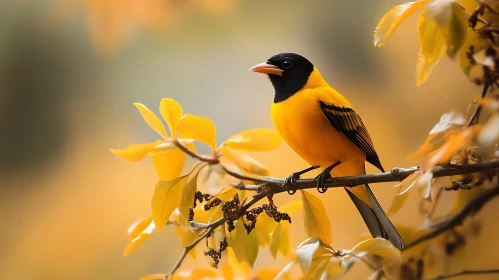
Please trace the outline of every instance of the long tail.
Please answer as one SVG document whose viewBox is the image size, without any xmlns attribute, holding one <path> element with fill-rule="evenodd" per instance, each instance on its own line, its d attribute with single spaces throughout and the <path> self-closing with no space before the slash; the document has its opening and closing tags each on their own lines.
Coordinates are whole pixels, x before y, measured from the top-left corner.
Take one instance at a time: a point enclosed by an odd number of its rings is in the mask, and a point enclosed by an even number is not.
<svg viewBox="0 0 499 280">
<path fill-rule="evenodd" d="M 379 204 L 369 186 L 366 183 L 365 187 L 368 196 L 369 196 L 373 206 L 373 208 L 370 207 L 355 195 L 347 188 L 345 189 L 352 200 L 356 206 L 368 228 L 373 237 L 381 237 L 391 241 L 390 242 L 399 249 L 403 249 L 405 245 L 400 235 L 396 229 L 390 221 Z"/>
</svg>

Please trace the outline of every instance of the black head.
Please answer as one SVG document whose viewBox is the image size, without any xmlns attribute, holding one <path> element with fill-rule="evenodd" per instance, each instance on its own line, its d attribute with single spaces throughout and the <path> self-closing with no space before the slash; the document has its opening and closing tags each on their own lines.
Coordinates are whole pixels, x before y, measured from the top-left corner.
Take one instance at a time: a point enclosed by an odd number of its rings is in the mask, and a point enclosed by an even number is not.
<svg viewBox="0 0 499 280">
<path fill-rule="evenodd" d="M 313 64 L 305 58 L 297 54 L 291 53 L 281 53 L 273 56 L 264 63 L 262 63 L 254 66 L 249 69 L 255 72 L 267 74 L 275 90 L 274 103 L 280 102 L 287 99 L 304 87 L 314 69 Z"/>
</svg>

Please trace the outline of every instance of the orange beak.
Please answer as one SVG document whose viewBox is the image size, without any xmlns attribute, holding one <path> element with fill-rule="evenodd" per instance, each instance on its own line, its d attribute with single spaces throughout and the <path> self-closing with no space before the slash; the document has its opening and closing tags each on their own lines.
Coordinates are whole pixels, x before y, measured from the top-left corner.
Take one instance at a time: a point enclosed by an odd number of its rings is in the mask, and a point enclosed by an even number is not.
<svg viewBox="0 0 499 280">
<path fill-rule="evenodd" d="M 273 75 L 281 76 L 282 77 L 284 70 L 283 70 L 278 67 L 274 65 L 268 64 L 265 62 L 263 63 L 262 63 L 252 66 L 249 70 L 254 72 L 266 74 Z"/>
</svg>

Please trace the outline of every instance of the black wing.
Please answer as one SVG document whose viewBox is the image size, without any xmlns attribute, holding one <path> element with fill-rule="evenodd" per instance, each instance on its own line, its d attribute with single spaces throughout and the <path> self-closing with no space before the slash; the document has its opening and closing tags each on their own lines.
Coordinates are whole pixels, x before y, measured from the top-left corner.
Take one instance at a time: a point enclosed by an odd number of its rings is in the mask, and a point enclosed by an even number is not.
<svg viewBox="0 0 499 280">
<path fill-rule="evenodd" d="M 351 108 L 345 108 L 327 104 L 321 101 L 319 103 L 324 114 L 334 128 L 341 132 L 366 153 L 366 160 L 375 166 L 383 172 L 384 170 L 377 154 L 375 150 L 371 139 L 368 132 L 359 115 Z"/>
</svg>

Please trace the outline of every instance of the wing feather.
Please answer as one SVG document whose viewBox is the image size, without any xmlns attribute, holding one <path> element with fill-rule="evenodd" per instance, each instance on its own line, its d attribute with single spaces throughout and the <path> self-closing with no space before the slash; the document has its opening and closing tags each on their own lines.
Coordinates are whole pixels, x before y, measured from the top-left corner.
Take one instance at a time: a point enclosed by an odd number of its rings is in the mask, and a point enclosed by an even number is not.
<svg viewBox="0 0 499 280">
<path fill-rule="evenodd" d="M 334 128 L 341 132 L 366 153 L 366 160 L 384 172 L 382 165 L 376 152 L 372 141 L 368 132 L 359 115 L 351 108 L 334 106 L 334 105 L 324 103 L 323 101 L 320 101 L 320 106 L 324 114 Z"/>
</svg>

